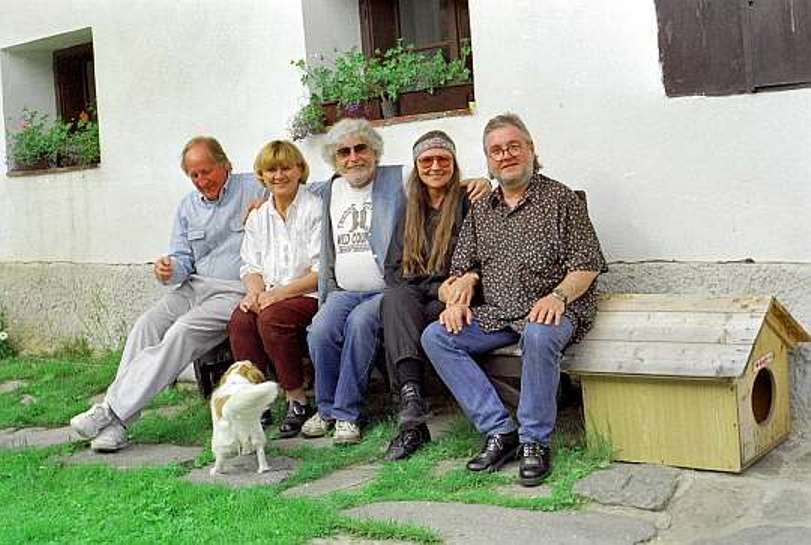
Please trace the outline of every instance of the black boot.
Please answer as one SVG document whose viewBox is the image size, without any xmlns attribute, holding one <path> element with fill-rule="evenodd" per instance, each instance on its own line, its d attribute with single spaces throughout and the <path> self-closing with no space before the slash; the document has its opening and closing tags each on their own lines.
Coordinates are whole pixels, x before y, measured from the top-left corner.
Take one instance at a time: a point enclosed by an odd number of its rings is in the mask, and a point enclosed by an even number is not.
<svg viewBox="0 0 811 545">
<path fill-rule="evenodd" d="M 302 404 L 295 400 L 289 400 L 286 414 L 279 428 L 279 438 L 285 438 L 294 437 L 299 433 L 304 423 L 314 414 L 314 410 L 307 404 Z"/>
<path fill-rule="evenodd" d="M 399 420 L 402 428 L 414 427 L 414 426 L 425 423 L 427 416 L 427 406 L 421 394 L 421 387 L 415 382 L 407 382 L 400 388 L 400 407 Z"/>
<path fill-rule="evenodd" d="M 519 443 L 518 435 L 516 431 L 502 434 L 494 434 L 487 436 L 484 446 L 479 454 L 467 462 L 466 467 L 472 471 L 497 471 L 504 464 L 514 459 Z"/>
<path fill-rule="evenodd" d="M 518 450 L 519 466 L 519 481 L 524 486 L 537 486 L 543 481 L 551 470 L 551 449 L 537 442 L 528 442 L 520 445 Z"/>
<path fill-rule="evenodd" d="M 397 436 L 393 439 L 384 455 L 384 460 L 389 461 L 393 461 L 405 459 L 409 457 L 424 445 L 431 441 L 430 433 L 426 424 L 422 423 L 415 427 L 401 428 Z"/>
</svg>

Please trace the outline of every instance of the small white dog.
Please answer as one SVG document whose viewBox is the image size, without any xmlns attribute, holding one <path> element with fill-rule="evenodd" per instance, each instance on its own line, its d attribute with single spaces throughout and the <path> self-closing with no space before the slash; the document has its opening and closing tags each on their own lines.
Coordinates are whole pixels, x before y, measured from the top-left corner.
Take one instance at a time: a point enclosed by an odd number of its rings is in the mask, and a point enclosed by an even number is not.
<svg viewBox="0 0 811 545">
<path fill-rule="evenodd" d="M 266 437 L 260 421 L 261 415 L 277 397 L 280 389 L 275 382 L 265 381 L 264 374 L 249 361 L 239 361 L 231 365 L 222 377 L 217 387 L 212 394 L 210 404 L 213 425 L 212 450 L 215 456 L 215 465 L 210 471 L 211 475 L 222 474 L 224 463 L 227 458 L 256 451 L 259 473 L 267 472 L 269 468 L 265 452 Z"/>
</svg>

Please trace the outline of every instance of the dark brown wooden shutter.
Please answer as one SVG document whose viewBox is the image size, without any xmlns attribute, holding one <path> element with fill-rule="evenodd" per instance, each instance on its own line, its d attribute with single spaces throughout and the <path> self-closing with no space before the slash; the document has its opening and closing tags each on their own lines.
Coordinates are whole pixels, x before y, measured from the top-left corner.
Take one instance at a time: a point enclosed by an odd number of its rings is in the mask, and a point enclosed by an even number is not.
<svg viewBox="0 0 811 545">
<path fill-rule="evenodd" d="M 811 82 L 811 3 L 806 0 L 752 0 L 747 2 L 751 32 L 752 56 L 752 85 L 754 89 L 801 84 Z"/>
<path fill-rule="evenodd" d="M 677 96 L 697 94 L 722 95 L 748 91 L 742 21 L 744 7 L 740 0 L 655 0 L 659 31 L 658 40 L 665 89 L 668 96 Z"/>
<path fill-rule="evenodd" d="M 399 37 L 398 6 L 397 0 L 359 0 L 362 48 L 365 56 L 372 56 L 376 50 L 384 51 L 389 48 L 395 46 Z"/>
<path fill-rule="evenodd" d="M 93 68 L 93 53 L 92 44 L 83 44 L 78 46 L 55 51 L 53 55 L 54 77 L 58 115 L 65 121 L 76 122 L 79 116 L 95 99 L 95 86 Z"/>
</svg>

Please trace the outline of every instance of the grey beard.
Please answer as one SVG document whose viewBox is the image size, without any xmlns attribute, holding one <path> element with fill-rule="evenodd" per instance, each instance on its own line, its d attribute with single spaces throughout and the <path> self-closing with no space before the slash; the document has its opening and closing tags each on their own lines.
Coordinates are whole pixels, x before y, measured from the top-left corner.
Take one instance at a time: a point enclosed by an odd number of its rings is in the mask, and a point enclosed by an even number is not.
<svg viewBox="0 0 811 545">
<path fill-rule="evenodd" d="M 496 179 L 502 188 L 509 190 L 516 190 L 525 187 L 529 182 L 533 174 L 533 169 L 532 164 L 529 164 L 526 169 L 522 173 L 520 177 L 507 179 L 496 176 Z"/>
<path fill-rule="evenodd" d="M 363 170 L 354 170 L 349 173 L 341 173 L 342 177 L 344 177 L 352 187 L 359 189 L 364 187 L 373 181 L 375 173 L 375 167 L 371 167 Z"/>
</svg>

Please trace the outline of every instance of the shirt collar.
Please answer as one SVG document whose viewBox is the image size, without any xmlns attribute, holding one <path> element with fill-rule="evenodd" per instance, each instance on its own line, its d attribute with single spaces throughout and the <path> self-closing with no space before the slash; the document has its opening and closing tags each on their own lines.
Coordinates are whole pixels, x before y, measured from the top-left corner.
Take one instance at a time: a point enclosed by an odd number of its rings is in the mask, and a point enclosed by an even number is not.
<svg viewBox="0 0 811 545">
<path fill-rule="evenodd" d="M 217 200 L 208 200 L 201 192 L 199 195 L 200 199 L 203 204 L 211 205 L 215 205 L 222 202 L 227 195 L 229 191 L 230 186 L 232 177 L 230 172 L 221 190 Z"/>
<path fill-rule="evenodd" d="M 299 184 L 296 194 L 293 200 L 288 207 L 287 212 L 287 217 L 290 218 L 292 212 L 294 212 L 299 206 L 302 192 L 305 191 L 304 184 Z M 270 206 L 272 214 L 281 218 L 281 215 L 275 207 L 272 201 L 273 197 L 271 192 L 270 201 L 268 206 Z"/>
<path fill-rule="evenodd" d="M 531 177 L 526 191 L 516 205 L 515 208 L 522 206 L 526 201 L 530 200 L 538 193 L 540 184 L 542 177 L 540 173 L 534 173 Z M 501 186 L 500 185 L 489 195 L 489 203 L 492 209 L 502 205 L 506 206 Z"/>
</svg>

